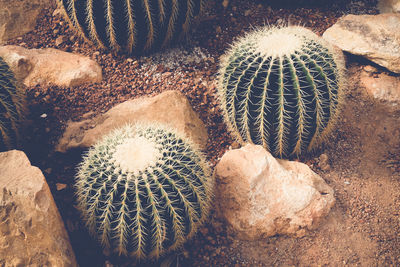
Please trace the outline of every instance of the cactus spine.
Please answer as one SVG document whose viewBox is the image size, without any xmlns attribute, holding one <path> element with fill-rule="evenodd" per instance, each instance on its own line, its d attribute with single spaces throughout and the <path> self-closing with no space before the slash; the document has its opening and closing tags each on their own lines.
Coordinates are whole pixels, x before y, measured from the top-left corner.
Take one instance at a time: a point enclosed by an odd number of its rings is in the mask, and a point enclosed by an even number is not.
<svg viewBox="0 0 400 267">
<path fill-rule="evenodd" d="M 22 91 L 18 88 L 16 80 L 14 75 L 5 61 L 0 57 L 0 151 L 2 151 L 15 147 L 17 143 L 18 137 L 18 128 L 20 121 L 22 117 L 22 104 L 23 100 Z"/>
<path fill-rule="evenodd" d="M 143 54 L 164 47 L 186 35 L 195 16 L 199 14 L 202 4 L 202 0 L 78 0 L 59 0 L 63 7 L 68 21 L 77 29 L 78 33 L 87 40 L 91 40 L 102 49 L 106 48 L 121 52 L 132 54 Z"/>
<path fill-rule="evenodd" d="M 236 42 L 223 58 L 221 64 L 218 90 L 221 104 L 228 127 L 241 143 L 247 142 L 262 145 L 275 156 L 282 157 L 298 156 L 303 153 L 315 149 L 331 131 L 334 124 L 337 120 L 339 107 L 342 100 L 342 96 L 344 65 L 343 55 L 322 39 L 312 32 L 302 27 L 291 26 L 282 28 L 278 27 L 260 29 L 247 35 Z"/>
<path fill-rule="evenodd" d="M 79 206 L 91 234 L 97 237 L 104 246 L 121 255 L 127 255 L 137 259 L 148 258 L 157 258 L 164 253 L 175 249 L 194 234 L 199 225 L 203 222 L 208 213 L 212 184 L 209 169 L 202 155 L 190 141 L 180 136 L 173 131 L 162 126 L 134 125 L 128 125 L 120 129 L 116 130 L 90 149 L 79 167 L 76 180 L 76 189 Z"/>
</svg>

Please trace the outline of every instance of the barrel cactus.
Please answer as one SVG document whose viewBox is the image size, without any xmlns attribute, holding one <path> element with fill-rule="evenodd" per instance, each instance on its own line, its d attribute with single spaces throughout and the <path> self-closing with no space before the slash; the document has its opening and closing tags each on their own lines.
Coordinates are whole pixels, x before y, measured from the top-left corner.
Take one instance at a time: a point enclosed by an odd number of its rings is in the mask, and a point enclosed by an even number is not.
<svg viewBox="0 0 400 267">
<path fill-rule="evenodd" d="M 199 14 L 202 4 L 202 0 L 90 0 L 59 0 L 63 7 L 68 21 L 79 33 L 83 37 L 92 41 L 101 48 L 111 49 L 118 52 L 123 52 L 131 54 L 141 54 L 161 48 L 185 36 L 189 30 L 195 16 Z"/>
<path fill-rule="evenodd" d="M 165 126 L 153 125 L 128 125 L 112 132 L 88 151 L 78 169 L 76 180 L 76 187 L 79 210 L 82 214 L 90 233 L 101 241 L 103 245 L 115 253 L 138 259 L 156 259 L 164 253 L 176 249 L 194 234 L 199 226 L 207 216 L 213 183 L 210 174 L 209 168 L 203 156 L 191 142 Z"/>
<path fill-rule="evenodd" d="M 18 138 L 18 127 L 22 117 L 22 109 L 23 96 L 22 92 L 18 86 L 14 75 L 5 61 L 0 57 L 0 151 L 2 151 L 13 148 L 16 146 Z"/>
<path fill-rule="evenodd" d="M 249 142 L 263 146 L 275 156 L 280 157 L 297 157 L 305 152 L 309 152 L 318 147 L 331 131 L 338 117 L 342 96 L 344 80 L 344 62 L 342 52 L 338 51 L 311 31 L 299 26 L 275 27 L 259 29 L 238 40 L 221 60 L 218 90 L 220 102 L 228 128 L 241 143 Z"/>
</svg>

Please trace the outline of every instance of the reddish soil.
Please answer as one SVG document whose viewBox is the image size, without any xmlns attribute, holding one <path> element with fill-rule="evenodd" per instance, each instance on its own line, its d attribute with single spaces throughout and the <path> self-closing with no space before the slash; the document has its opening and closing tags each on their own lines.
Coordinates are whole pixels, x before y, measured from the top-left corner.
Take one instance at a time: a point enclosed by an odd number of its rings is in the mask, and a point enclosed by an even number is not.
<svg viewBox="0 0 400 267">
<path fill-rule="evenodd" d="M 33 164 L 41 168 L 44 172 L 68 231 L 80 266 L 131 266 L 131 260 L 115 257 L 104 251 L 88 235 L 74 206 L 73 184 L 76 164 L 81 160 L 81 151 L 73 151 L 67 154 L 54 153 L 54 145 L 64 130 L 68 120 L 79 120 L 87 112 L 98 114 L 106 111 L 117 103 L 145 95 L 154 95 L 169 89 L 183 91 L 206 125 L 210 138 L 208 145 L 208 157 L 213 166 L 230 146 L 238 147 L 227 134 L 215 96 L 215 82 L 219 57 L 235 37 L 257 26 L 280 24 L 288 21 L 292 24 L 301 24 L 321 34 L 343 14 L 352 13 L 361 14 L 376 13 L 376 1 L 343 1 L 322 7 L 293 8 L 279 5 L 279 1 L 271 7 L 266 1 L 231 0 L 227 9 L 223 10 L 221 3 L 209 1 L 205 15 L 194 32 L 190 41 L 167 55 L 160 54 L 152 57 L 132 58 L 122 55 L 112 55 L 76 39 L 64 20 L 51 9 L 44 13 L 34 31 L 8 43 L 31 48 L 55 47 L 63 50 L 87 55 L 102 65 L 104 78 L 101 83 L 72 88 L 42 87 L 27 88 L 31 122 L 26 131 L 26 140 L 21 149 L 26 151 Z M 364 64 L 371 64 L 359 58 L 347 55 L 350 80 L 347 88 L 343 114 L 336 131 L 328 144 L 314 155 L 301 159 L 323 178 L 334 189 L 337 201 L 332 211 L 318 229 L 301 238 L 278 236 L 252 242 L 237 240 L 234 235 L 215 214 L 194 239 L 187 243 L 178 256 L 172 258 L 177 266 L 339 266 L 345 265 L 360 266 L 400 266 L 400 229 L 399 225 L 400 183 L 400 111 L 383 103 L 375 102 L 363 93 L 363 88 L 359 86 L 359 74 Z M 323 153 L 329 156 L 330 168 L 321 168 L 318 158 Z M 65 189 L 57 190 L 56 183 L 67 184 Z M 61 35 L 61 44 L 57 46 L 55 42 Z M 141 263 L 151 266 L 157 263 Z"/>
</svg>

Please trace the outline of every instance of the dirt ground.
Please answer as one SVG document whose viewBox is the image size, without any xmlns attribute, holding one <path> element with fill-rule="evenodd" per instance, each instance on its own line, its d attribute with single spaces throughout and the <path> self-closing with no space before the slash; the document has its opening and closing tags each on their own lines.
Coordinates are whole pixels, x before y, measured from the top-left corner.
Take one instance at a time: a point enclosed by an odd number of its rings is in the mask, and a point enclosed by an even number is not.
<svg viewBox="0 0 400 267">
<path fill-rule="evenodd" d="M 44 172 L 66 226 L 80 266 L 130 266 L 134 264 L 128 259 L 114 257 L 100 247 L 88 235 L 74 206 L 73 184 L 76 164 L 80 161 L 81 151 L 74 151 L 64 154 L 54 153 L 54 145 L 64 130 L 68 120 L 79 120 L 87 112 L 92 112 L 90 116 L 106 111 L 117 103 L 145 95 L 154 95 L 169 89 L 180 90 L 185 94 L 206 125 L 209 132 L 208 157 L 213 167 L 228 148 L 237 146 L 227 134 L 215 96 L 215 81 L 219 57 L 235 37 L 257 26 L 288 23 L 305 25 L 320 34 L 343 14 L 376 14 L 376 1 L 348 1 L 332 2 L 329 6 L 296 8 L 274 1 L 271 6 L 265 1 L 231 0 L 227 9 L 223 10 L 219 2 L 210 1 L 203 17 L 188 43 L 183 46 L 150 57 L 132 58 L 122 55 L 111 55 L 77 39 L 62 18 L 50 9 L 40 18 L 37 28 L 32 32 L 9 42 L 31 48 L 55 47 L 65 51 L 81 53 L 94 59 L 102 66 L 104 79 L 101 83 L 73 88 L 41 87 L 27 88 L 30 123 L 26 131 L 27 138 L 21 149 L 26 151 L 33 164 L 41 168 Z M 373 100 L 366 95 L 359 82 L 359 77 L 364 65 L 372 63 L 346 54 L 349 78 L 342 116 L 335 132 L 327 144 L 313 155 L 301 159 L 323 178 L 335 191 L 336 203 L 330 214 L 315 231 L 310 232 L 301 238 L 278 236 L 252 242 L 237 240 L 234 235 L 214 213 L 211 218 L 194 239 L 187 243 L 177 257 L 171 257 L 177 266 L 400 266 L 400 228 L 399 224 L 400 188 L 400 109 Z M 323 152 L 328 156 L 330 167 L 321 169 L 318 158 Z M 57 184 L 66 184 L 66 189 L 57 190 Z M 62 43 L 56 47 L 55 40 L 61 36 Z M 160 263 L 142 263 L 138 265 L 153 266 Z"/>
</svg>

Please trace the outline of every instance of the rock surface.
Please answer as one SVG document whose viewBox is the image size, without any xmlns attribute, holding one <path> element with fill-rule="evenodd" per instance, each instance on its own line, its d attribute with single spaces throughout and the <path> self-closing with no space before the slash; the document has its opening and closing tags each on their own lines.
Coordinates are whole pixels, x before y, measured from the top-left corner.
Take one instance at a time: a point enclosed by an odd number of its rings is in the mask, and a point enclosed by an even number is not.
<svg viewBox="0 0 400 267">
<path fill-rule="evenodd" d="M 37 18 L 44 8 L 49 7 L 52 1 L 53 0 L 0 0 L 0 44 L 8 40 L 22 35 L 34 29 L 36 25 Z"/>
<path fill-rule="evenodd" d="M 333 189 L 327 185 L 321 177 L 316 174 L 306 165 L 302 163 L 276 159 L 268 152 L 260 146 L 248 144 L 240 149 L 227 151 L 217 165 L 214 173 L 217 185 L 216 196 L 220 214 L 234 230 L 239 238 L 247 240 L 254 240 L 280 234 L 287 234 L 297 236 L 302 236 L 306 233 L 306 229 L 314 229 L 322 218 L 328 214 L 335 201 Z"/>
<path fill-rule="evenodd" d="M 364 69 L 360 74 L 360 81 L 362 86 L 366 88 L 366 93 L 374 98 L 388 103 L 393 106 L 400 107 L 400 76 L 391 76 L 387 74 L 383 73 L 374 73 L 366 71 L 364 67 Z"/>
<path fill-rule="evenodd" d="M 77 266 L 74 254 L 70 244 L 68 236 L 48 186 L 42 173 L 38 168 L 32 166 L 26 156 L 22 151 L 12 151 L 0 153 L 0 253 L 0 266 Z"/>
<path fill-rule="evenodd" d="M 327 29 L 323 36 L 328 41 L 337 46 L 343 50 L 353 54 L 363 56 L 395 73 L 400 73 L 400 14 L 390 13 L 377 15 L 347 15 L 339 19 L 331 28 Z"/>
<path fill-rule="evenodd" d="M 69 87 L 81 85 L 87 83 L 94 83 L 102 81 L 102 69 L 97 63 L 89 58 L 82 55 L 66 52 L 51 48 L 41 49 L 28 49 L 17 46 L 0 46 L 0 55 L 8 64 L 16 75 L 16 78 L 21 81 L 27 86 L 34 86 L 38 85 L 45 86 L 54 85 L 62 87 Z"/>
<path fill-rule="evenodd" d="M 400 13 L 400 0 L 379 0 L 378 4 L 378 8 L 381 14 L 382 13 Z"/>
<path fill-rule="evenodd" d="M 80 122 L 69 122 L 65 131 L 56 148 L 57 151 L 62 152 L 78 147 L 85 148 L 92 146 L 105 135 L 115 129 L 123 126 L 128 123 L 152 121 L 169 125 L 193 140 L 203 150 L 206 146 L 208 137 L 206 128 L 204 124 L 193 110 L 187 98 L 180 91 L 166 91 L 154 97 L 143 97 L 136 99 L 127 101 L 117 105 L 104 114 L 98 116 L 92 119 L 84 120 Z"/>
</svg>

